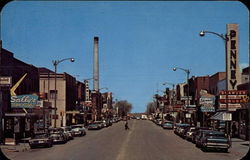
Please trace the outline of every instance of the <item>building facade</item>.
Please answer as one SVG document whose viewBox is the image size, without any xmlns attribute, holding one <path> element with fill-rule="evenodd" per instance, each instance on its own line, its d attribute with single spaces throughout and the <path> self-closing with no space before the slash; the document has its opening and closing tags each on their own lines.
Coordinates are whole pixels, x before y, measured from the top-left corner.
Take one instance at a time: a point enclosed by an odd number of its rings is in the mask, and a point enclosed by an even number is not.
<svg viewBox="0 0 250 160">
<path fill-rule="evenodd" d="M 57 127 L 69 125 L 76 123 L 75 120 L 75 114 L 77 114 L 80 112 L 74 112 L 72 111 L 76 111 L 76 104 L 77 100 L 76 89 L 76 85 L 77 85 L 75 77 L 72 76 L 64 72 L 65 73 L 60 73 L 54 74 L 56 73 L 46 68 L 39 68 L 40 80 L 40 91 L 46 95 L 47 95 L 47 101 L 52 102 L 53 112 L 51 116 L 52 120 L 52 126 L 56 126 Z M 56 91 L 55 88 L 55 75 L 56 77 Z M 55 107 L 55 97 L 56 99 L 56 110 Z"/>
<path fill-rule="evenodd" d="M 12 85 L 8 87 L 1 87 L 1 119 L 1 131 L 1 139 L 5 139 L 7 143 L 7 139 L 14 139 L 14 141 L 18 141 L 22 138 L 30 136 L 34 133 L 34 124 L 37 118 L 34 112 L 36 108 L 25 105 L 21 103 L 17 102 L 18 106 L 13 104 L 12 100 L 13 101 L 23 96 L 30 97 L 37 97 L 39 90 L 39 77 L 38 68 L 32 65 L 26 63 L 20 60 L 15 58 L 13 53 L 1 47 L 0 58 L 0 77 L 11 77 L 12 81 Z"/>
</svg>

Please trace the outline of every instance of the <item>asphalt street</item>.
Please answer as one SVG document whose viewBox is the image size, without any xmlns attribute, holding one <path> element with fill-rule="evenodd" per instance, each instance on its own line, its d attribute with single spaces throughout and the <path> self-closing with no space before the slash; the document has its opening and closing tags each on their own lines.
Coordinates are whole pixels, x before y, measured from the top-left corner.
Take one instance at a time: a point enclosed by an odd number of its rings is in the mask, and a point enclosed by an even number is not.
<svg viewBox="0 0 250 160">
<path fill-rule="evenodd" d="M 229 149 L 229 153 L 217 152 L 204 152 L 197 148 L 196 148 L 194 144 L 183 139 L 174 134 L 172 130 L 165 130 L 150 121 L 144 120 L 130 120 L 129 123 L 130 130 L 125 130 L 124 127 L 125 122 L 123 121 L 113 124 L 113 126 L 99 130 L 87 131 L 87 135 L 83 137 L 77 137 L 73 140 L 61 145 L 55 145 L 51 148 L 44 148 L 32 149 L 22 152 L 11 152 L 3 151 L 10 159 L 19 160 L 96 160 L 191 160 L 237 160 L 244 156 L 248 149 L 248 148 L 244 142 L 233 142 L 233 147 Z"/>
</svg>

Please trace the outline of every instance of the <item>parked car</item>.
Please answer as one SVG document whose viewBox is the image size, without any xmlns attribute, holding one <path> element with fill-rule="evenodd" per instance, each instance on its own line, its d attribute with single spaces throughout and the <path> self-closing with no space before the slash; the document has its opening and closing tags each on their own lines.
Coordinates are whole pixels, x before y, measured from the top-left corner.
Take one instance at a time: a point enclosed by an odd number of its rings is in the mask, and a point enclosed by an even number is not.
<svg viewBox="0 0 250 160">
<path fill-rule="evenodd" d="M 29 140 L 29 144 L 31 149 L 38 147 L 52 147 L 53 145 L 53 141 L 49 135 L 47 134 L 38 134 L 40 135 L 35 135 L 34 138 L 33 138 Z"/>
<path fill-rule="evenodd" d="M 196 127 L 188 127 L 185 132 L 184 138 L 189 141 L 191 141 L 192 140 L 192 136 L 194 133 L 196 129 Z"/>
<path fill-rule="evenodd" d="M 69 126 L 64 126 L 66 127 L 61 127 L 63 131 L 66 135 L 69 141 L 70 140 L 74 139 L 74 132 L 73 132 L 71 127 Z"/>
<path fill-rule="evenodd" d="M 196 137 L 199 133 L 199 130 L 212 130 L 212 128 L 210 127 L 195 127 L 195 130 L 193 130 L 193 134 L 191 134 L 191 139 L 192 143 L 196 143 Z"/>
<path fill-rule="evenodd" d="M 208 129 L 200 129 L 196 132 L 195 141 L 196 147 L 200 148 L 201 146 L 201 139 L 203 135 L 203 132 L 210 131 L 212 130 Z"/>
<path fill-rule="evenodd" d="M 170 122 L 165 122 L 162 126 L 163 129 L 173 129 L 173 125 L 174 127 L 173 122 L 169 121 Z"/>
<path fill-rule="evenodd" d="M 85 125 L 78 124 L 76 125 L 72 125 L 71 128 L 72 126 L 72 131 L 73 131 L 75 136 L 82 136 L 86 135 L 86 130 L 84 126 Z"/>
<path fill-rule="evenodd" d="M 108 127 L 112 125 L 111 121 L 109 120 L 103 120 L 104 127 Z"/>
<path fill-rule="evenodd" d="M 162 120 L 161 119 L 157 119 L 156 122 L 157 125 L 161 126 L 162 124 Z"/>
<path fill-rule="evenodd" d="M 96 122 L 92 122 L 99 125 L 100 129 L 105 127 L 104 123 L 101 121 L 94 121 Z"/>
<path fill-rule="evenodd" d="M 185 127 L 186 128 L 190 126 L 190 124 L 183 123 L 179 123 L 177 124 L 176 124 L 174 129 L 174 133 L 180 136 L 182 136 L 182 134 L 184 134 Z"/>
<path fill-rule="evenodd" d="M 98 130 L 102 128 L 100 124 L 98 123 L 91 123 L 90 125 L 89 123 L 88 130 Z"/>
<path fill-rule="evenodd" d="M 200 139 L 200 143 L 201 149 L 205 151 L 205 150 L 210 149 L 223 150 L 224 152 L 228 152 L 228 150 L 231 146 L 231 144 L 229 138 L 227 137 L 226 136 L 224 132 L 216 131 L 212 131 L 206 131 L 202 132 L 202 135 Z"/>
<path fill-rule="evenodd" d="M 60 128 L 50 128 L 49 131 L 50 136 L 52 139 L 54 144 L 65 143 L 67 142 L 67 138 L 65 134 L 64 134 L 62 129 Z"/>
</svg>

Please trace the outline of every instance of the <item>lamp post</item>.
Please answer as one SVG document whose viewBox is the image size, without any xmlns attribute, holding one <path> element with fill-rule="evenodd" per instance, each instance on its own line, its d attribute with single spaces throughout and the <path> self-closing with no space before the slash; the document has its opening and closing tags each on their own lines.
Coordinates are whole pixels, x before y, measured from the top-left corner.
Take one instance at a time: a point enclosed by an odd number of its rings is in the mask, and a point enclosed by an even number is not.
<svg viewBox="0 0 250 160">
<path fill-rule="evenodd" d="M 56 129 L 56 117 L 57 113 L 56 115 L 57 109 L 57 65 L 66 60 L 71 60 L 69 61 L 73 62 L 76 60 L 73 58 L 64 58 L 66 59 L 58 60 L 53 60 L 52 62 L 54 66 L 54 70 L 55 74 L 54 78 L 55 80 L 55 90 L 54 105 L 54 110 L 55 108 L 54 115 L 54 126 Z"/>
<path fill-rule="evenodd" d="M 187 107 L 189 107 L 189 80 L 190 70 L 188 69 L 184 69 L 179 67 L 175 67 L 174 69 L 173 67 L 173 71 L 176 71 L 178 69 L 183 70 L 187 75 Z M 190 122 L 191 124 L 191 120 L 190 118 Z"/>
<path fill-rule="evenodd" d="M 227 60 L 227 47 L 228 35 L 226 34 L 221 34 L 214 32 L 208 31 L 204 31 L 204 30 L 202 31 L 198 34 L 202 37 L 204 37 L 206 33 L 209 33 L 217 36 L 221 38 L 224 42 L 225 52 L 226 58 Z M 228 73 L 226 73 L 226 109 L 227 113 L 229 111 L 228 104 Z M 226 132 L 228 136 L 230 136 L 229 133 L 229 129 L 228 127 L 230 126 L 228 123 L 227 127 L 227 131 Z M 228 72 L 228 66 L 226 63 L 226 72 Z"/>
<path fill-rule="evenodd" d="M 204 30 L 202 31 L 198 34 L 202 37 L 204 37 L 206 32 L 207 33 L 213 34 L 221 38 L 224 42 L 225 46 L 224 45 L 225 49 L 226 58 L 227 60 L 227 43 L 228 39 L 227 34 L 221 34 L 214 32 L 208 31 L 204 31 Z M 228 99 L 228 74 L 226 74 L 226 111 L 228 111 L 228 101 L 227 103 Z M 226 72 L 227 70 L 227 64 L 226 66 Z"/>
</svg>

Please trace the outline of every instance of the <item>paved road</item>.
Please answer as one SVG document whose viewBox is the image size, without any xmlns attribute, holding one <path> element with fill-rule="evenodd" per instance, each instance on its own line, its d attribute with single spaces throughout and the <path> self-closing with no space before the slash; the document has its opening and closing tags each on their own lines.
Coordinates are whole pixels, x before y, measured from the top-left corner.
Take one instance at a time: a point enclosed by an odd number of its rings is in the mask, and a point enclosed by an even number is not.
<svg viewBox="0 0 250 160">
<path fill-rule="evenodd" d="M 66 144 L 60 145 L 55 145 L 51 148 L 32 149 L 24 152 L 14 152 L 9 153 L 5 152 L 10 159 L 23 160 L 30 160 L 28 159 L 37 160 L 89 160 L 191 160 L 234 160 L 239 159 L 244 156 L 248 149 L 246 145 L 241 145 L 245 142 L 239 142 L 233 144 L 233 148 L 229 150 L 229 153 L 211 152 L 204 152 L 197 148 L 191 143 L 182 139 L 174 134 L 172 130 L 164 130 L 150 121 L 140 120 L 129 120 L 130 131 L 124 131 L 124 122 L 119 122 L 108 128 L 96 131 L 87 131 L 87 135 L 83 137 L 77 137 Z"/>
</svg>

